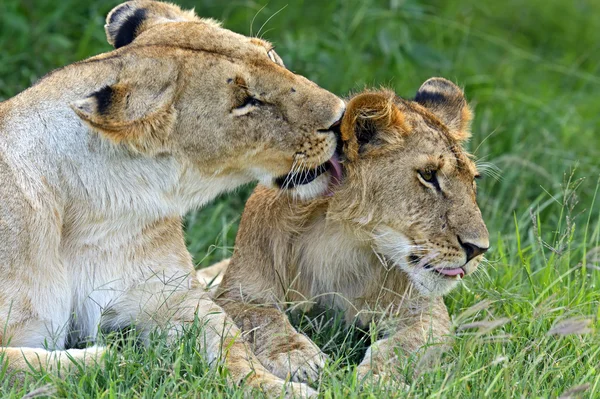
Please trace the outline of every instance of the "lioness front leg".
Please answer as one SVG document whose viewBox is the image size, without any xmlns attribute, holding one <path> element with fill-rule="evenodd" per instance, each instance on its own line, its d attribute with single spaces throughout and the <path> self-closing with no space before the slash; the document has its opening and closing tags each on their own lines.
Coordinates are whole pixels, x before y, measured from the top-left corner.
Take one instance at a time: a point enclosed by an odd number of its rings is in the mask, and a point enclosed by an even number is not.
<svg viewBox="0 0 600 399">
<path fill-rule="evenodd" d="M 235 324 L 211 298 L 197 278 L 191 259 L 185 247 L 180 220 L 171 220 L 147 230 L 138 253 L 146 255 L 137 259 L 138 267 L 130 271 L 138 276 L 130 287 L 103 311 L 102 322 L 103 327 L 109 329 L 118 329 L 133 323 L 146 341 L 151 331 L 158 330 L 167 333 L 169 340 L 177 339 L 186 326 L 198 319 L 202 326 L 201 333 L 197 340 L 211 363 L 220 359 L 227 370 L 232 381 L 236 384 L 244 383 L 248 386 L 262 390 L 268 397 L 279 397 L 285 391 L 287 395 L 311 396 L 317 393 L 304 384 L 288 383 L 272 374 L 259 362 L 241 336 L 241 332 Z"/>
<path fill-rule="evenodd" d="M 441 298 L 435 298 L 423 304 L 415 306 L 410 314 L 405 314 L 398 322 L 398 329 L 388 337 L 378 340 L 369 347 L 362 361 L 357 368 L 359 379 L 371 376 L 378 379 L 403 382 L 401 367 L 407 366 L 409 357 L 417 353 L 420 348 L 427 344 L 436 344 L 445 345 L 448 340 L 450 322 L 447 310 Z M 422 357 L 428 354 L 421 354 Z"/>
<path fill-rule="evenodd" d="M 307 337 L 296 330 L 289 321 L 286 314 L 275 308 L 271 307 L 221 300 L 220 304 L 242 330 L 247 341 L 251 344 L 256 356 L 265 367 L 274 374 L 281 378 L 289 378 L 293 381 L 302 382 L 317 381 L 327 359 L 326 355 Z"/>
<path fill-rule="evenodd" d="M 145 338 L 152 330 L 166 331 L 169 339 L 173 340 L 178 337 L 187 324 L 192 324 L 197 316 L 202 327 L 201 334 L 197 339 L 198 344 L 204 349 L 209 362 L 221 361 L 227 370 L 233 383 L 238 384 L 244 383 L 253 388 L 261 390 L 269 397 L 279 397 L 285 390 L 286 396 L 309 397 L 317 393 L 304 384 L 288 383 L 269 372 L 254 355 L 243 339 L 241 331 L 235 324 L 202 288 L 195 278 L 189 278 L 187 282 L 193 285 L 188 289 L 173 289 L 168 286 L 160 286 L 161 283 L 148 283 L 129 292 L 126 300 L 122 300 L 107 312 L 109 316 L 114 315 L 123 321 L 133 320 Z"/>
</svg>

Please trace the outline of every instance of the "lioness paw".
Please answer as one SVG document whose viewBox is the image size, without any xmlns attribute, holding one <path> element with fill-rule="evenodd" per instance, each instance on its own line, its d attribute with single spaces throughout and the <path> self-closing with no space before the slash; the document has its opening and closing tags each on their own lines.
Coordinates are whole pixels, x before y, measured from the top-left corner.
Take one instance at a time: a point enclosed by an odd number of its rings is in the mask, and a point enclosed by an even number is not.
<svg viewBox="0 0 600 399">
<path fill-rule="evenodd" d="M 22 355 L 31 362 L 33 358 L 49 369 L 55 369 L 59 367 L 69 370 L 77 370 L 79 366 L 88 367 L 94 367 L 98 366 L 102 367 L 102 360 L 107 351 L 107 347 L 97 346 L 93 346 L 83 349 L 70 349 L 62 351 L 48 351 L 37 349 L 21 349 Z"/>
</svg>

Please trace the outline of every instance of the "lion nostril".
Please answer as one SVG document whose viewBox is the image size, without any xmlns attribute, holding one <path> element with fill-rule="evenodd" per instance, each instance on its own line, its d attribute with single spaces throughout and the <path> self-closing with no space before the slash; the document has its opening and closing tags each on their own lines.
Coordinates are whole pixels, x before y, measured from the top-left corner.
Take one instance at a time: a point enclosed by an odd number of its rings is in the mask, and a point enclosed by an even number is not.
<svg viewBox="0 0 600 399">
<path fill-rule="evenodd" d="M 489 248 L 490 247 L 483 248 L 471 243 L 465 242 L 463 242 L 458 236 L 458 240 L 462 248 L 465 250 L 467 259 L 467 263 L 474 258 L 486 252 Z"/>
</svg>

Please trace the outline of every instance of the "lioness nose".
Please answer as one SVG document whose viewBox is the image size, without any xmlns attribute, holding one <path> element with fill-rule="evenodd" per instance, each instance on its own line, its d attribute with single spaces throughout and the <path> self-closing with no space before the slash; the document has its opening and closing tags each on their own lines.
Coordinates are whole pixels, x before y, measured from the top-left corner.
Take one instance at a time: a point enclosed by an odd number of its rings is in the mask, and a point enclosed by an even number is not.
<svg viewBox="0 0 600 399">
<path fill-rule="evenodd" d="M 463 242 L 459 237 L 458 239 L 461 246 L 465 251 L 466 253 L 467 258 L 467 262 L 468 262 L 474 258 L 486 252 L 489 248 L 490 247 L 487 247 L 483 248 L 471 243 L 467 242 Z"/>
</svg>

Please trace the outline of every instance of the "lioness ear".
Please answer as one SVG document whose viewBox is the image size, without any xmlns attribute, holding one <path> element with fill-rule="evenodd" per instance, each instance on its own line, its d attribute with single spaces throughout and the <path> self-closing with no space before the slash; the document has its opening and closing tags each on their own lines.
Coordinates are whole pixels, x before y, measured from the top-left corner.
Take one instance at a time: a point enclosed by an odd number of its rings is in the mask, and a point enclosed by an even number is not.
<svg viewBox="0 0 600 399">
<path fill-rule="evenodd" d="M 345 156 L 350 160 L 354 160 L 363 152 L 370 148 L 376 147 L 384 144 L 399 143 L 402 135 L 409 131 L 404 121 L 404 116 L 394 102 L 395 94 L 389 91 L 375 91 L 371 92 L 364 92 L 354 97 L 348 102 L 346 111 L 342 122 L 341 133 Z"/>
<path fill-rule="evenodd" d="M 85 98 L 71 104 L 72 108 L 80 118 L 97 131 L 114 142 L 127 144 L 134 150 L 150 154 L 166 149 L 168 137 L 173 129 L 177 113 L 173 105 L 176 92 L 177 71 L 174 65 L 160 61 L 148 61 L 139 63 L 134 71 L 122 71 L 117 83 L 104 87 Z"/>
<path fill-rule="evenodd" d="M 472 118 L 472 114 L 464 96 L 463 92 L 458 86 L 446 79 L 437 77 L 428 79 L 419 89 L 414 100 L 427 108 L 443 122 L 448 128 L 455 139 L 461 141 L 470 138 L 470 123 Z"/>
<path fill-rule="evenodd" d="M 136 0 L 123 3 L 112 9 L 107 16 L 105 28 L 108 42 L 116 48 L 130 44 L 138 35 L 152 26 L 162 23 L 190 21 L 200 21 L 193 11 L 185 11 L 175 5 L 156 1 L 140 0 Z"/>
</svg>

